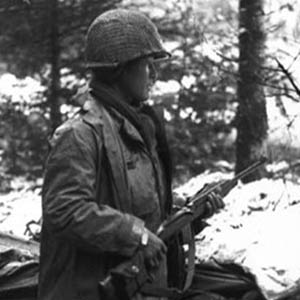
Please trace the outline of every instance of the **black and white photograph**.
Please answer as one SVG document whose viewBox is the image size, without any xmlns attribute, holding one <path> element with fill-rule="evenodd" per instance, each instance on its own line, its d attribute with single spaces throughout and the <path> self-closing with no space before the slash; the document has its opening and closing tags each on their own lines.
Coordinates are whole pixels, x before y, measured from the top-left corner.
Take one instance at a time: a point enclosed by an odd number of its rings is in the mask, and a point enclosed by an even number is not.
<svg viewBox="0 0 300 300">
<path fill-rule="evenodd" d="M 300 155 L 300 1 L 293 0 L 0 0 L 0 300 L 300 300 Z"/>
</svg>

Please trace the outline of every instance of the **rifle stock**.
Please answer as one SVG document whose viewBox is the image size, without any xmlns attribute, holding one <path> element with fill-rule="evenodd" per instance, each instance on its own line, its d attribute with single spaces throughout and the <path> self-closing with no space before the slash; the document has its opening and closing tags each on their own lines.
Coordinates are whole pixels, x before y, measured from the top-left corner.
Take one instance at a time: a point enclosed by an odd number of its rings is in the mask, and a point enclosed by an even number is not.
<svg viewBox="0 0 300 300">
<path fill-rule="evenodd" d="M 202 189 L 189 199 L 187 204 L 161 224 L 156 234 L 165 242 L 169 240 L 173 236 L 177 234 L 187 225 L 204 214 L 206 201 L 207 197 L 210 193 L 217 192 L 223 197 L 236 185 L 239 180 L 253 172 L 268 160 L 264 157 L 259 160 L 229 180 L 215 184 L 207 188 Z M 141 251 L 138 251 L 136 255 L 130 260 L 124 262 L 112 270 L 109 276 L 99 283 L 100 294 L 105 295 L 110 295 L 110 300 L 114 300 L 121 299 L 116 295 L 122 293 L 122 299 L 129 299 L 143 287 L 143 285 L 149 282 L 149 275 L 141 258 Z M 135 277 L 130 278 L 124 274 L 128 274 L 128 270 L 132 269 L 133 267 L 138 269 L 139 271 Z"/>
</svg>

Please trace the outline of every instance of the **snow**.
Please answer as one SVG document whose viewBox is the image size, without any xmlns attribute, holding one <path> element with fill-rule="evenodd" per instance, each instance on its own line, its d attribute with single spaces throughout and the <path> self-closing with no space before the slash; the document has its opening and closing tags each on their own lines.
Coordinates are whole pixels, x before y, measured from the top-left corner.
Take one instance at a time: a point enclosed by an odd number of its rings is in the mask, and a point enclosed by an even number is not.
<svg viewBox="0 0 300 300">
<path fill-rule="evenodd" d="M 300 125 L 300 106 L 299 102 L 292 101 L 286 97 L 282 97 L 282 102 L 284 106 L 287 116 L 283 117 L 280 110 L 276 104 L 275 98 L 268 98 L 267 103 L 267 110 L 269 127 L 268 138 L 269 142 L 276 144 L 280 144 L 288 146 L 299 147 L 300 145 L 300 137 L 298 129 Z"/>
<path fill-rule="evenodd" d="M 178 93 L 180 89 L 180 84 L 175 80 L 163 81 L 157 80 L 159 81 L 156 81 L 154 86 L 153 87 L 153 94 L 157 95 L 157 96 L 165 94 L 174 94 Z"/>
<path fill-rule="evenodd" d="M 207 220 L 208 226 L 196 238 L 196 256 L 199 261 L 207 261 L 232 262 L 241 266 L 247 271 L 253 274 L 264 296 L 269 300 L 276 300 L 292 294 L 300 289 L 300 239 L 298 239 L 298 228 L 300 228 L 300 195 L 299 182 L 286 179 L 264 179 L 246 184 L 239 183 L 224 199 L 225 205 L 224 209 Z M 23 178 L 15 178 L 11 184 L 12 190 L 9 194 L 0 194 L 0 231 L 8 232 L 21 237 L 29 238 L 28 234 L 25 234 L 26 224 L 32 220 L 39 221 L 41 216 L 41 189 L 42 181 L 28 182 Z M 233 178 L 233 165 L 221 161 L 217 166 L 224 171 L 212 172 L 206 172 L 195 177 L 174 191 L 178 196 L 184 198 L 193 195 L 206 184 Z M 267 166 L 268 170 L 275 172 L 286 168 L 286 162 L 280 164 Z"/>
<path fill-rule="evenodd" d="M 272 300 L 282 298 L 300 289 L 300 263 L 299 259 L 300 247 L 300 241 L 297 237 L 300 226 L 300 190 L 297 183 L 281 180 L 264 179 L 245 185 L 241 184 L 232 190 L 224 200 L 226 204 L 225 209 L 208 220 L 209 226 L 198 236 L 197 251 L 197 256 L 200 261 L 216 260 L 222 262 L 232 262 L 241 266 L 254 275 L 262 292 L 267 299 Z"/>
<path fill-rule="evenodd" d="M 181 80 L 181 84 L 187 89 L 190 89 L 196 82 L 196 77 L 193 75 L 188 75 L 190 76 L 184 75 Z"/>
<path fill-rule="evenodd" d="M 176 50 L 176 48 L 180 46 L 180 42 L 176 41 L 166 41 L 162 43 L 164 44 L 163 45 L 166 50 L 166 51 L 170 52 L 174 52 L 172 51 Z"/>
<path fill-rule="evenodd" d="M 1 91 L 0 95 L 4 95 L 10 97 L 12 102 L 19 102 L 32 103 L 32 95 L 44 91 L 46 87 L 42 87 L 39 81 L 33 78 L 28 76 L 23 79 L 19 79 L 14 75 L 10 73 L 4 73 L 0 78 L 0 91 Z M 0 102 L 2 99 L 0 96 Z"/>
<path fill-rule="evenodd" d="M 40 179 L 34 182 L 29 182 L 23 177 L 16 177 L 11 183 L 10 185 L 13 190 L 7 194 L 0 194 L 0 231 L 12 234 L 18 236 L 18 237 L 29 238 L 29 236 L 25 234 L 26 226 L 27 223 L 33 220 L 35 221 L 39 221 L 41 217 L 41 186 L 42 180 Z"/>
</svg>

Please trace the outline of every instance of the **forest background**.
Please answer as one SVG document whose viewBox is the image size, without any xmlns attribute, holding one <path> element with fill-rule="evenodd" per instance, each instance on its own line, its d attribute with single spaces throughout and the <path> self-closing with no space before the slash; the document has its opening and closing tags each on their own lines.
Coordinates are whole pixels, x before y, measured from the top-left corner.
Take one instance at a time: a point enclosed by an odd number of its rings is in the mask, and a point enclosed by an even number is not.
<svg viewBox="0 0 300 300">
<path fill-rule="evenodd" d="M 270 163 L 284 162 L 291 164 L 298 159 L 300 142 L 299 127 L 300 110 L 298 80 L 300 76 L 300 5 L 297 1 L 271 0 L 229 0 L 177 0 L 159 1 L 128 0 L 118 1 L 74 0 L 1 0 L 0 5 L 0 190 L 4 192 L 10 188 L 9 181 L 16 176 L 24 176 L 29 179 L 41 177 L 48 147 L 47 140 L 49 136 L 58 125 L 78 111 L 83 103 L 88 79 L 84 64 L 84 46 L 86 30 L 91 21 L 102 12 L 112 7 L 122 7 L 140 10 L 149 16 L 158 27 L 166 47 L 173 55 L 171 60 L 160 63 L 160 74 L 152 93 L 150 105 L 163 105 L 165 112 L 165 120 L 175 166 L 175 180 L 178 184 L 208 169 L 221 168 L 238 170 L 263 155 L 267 156 Z"/>
</svg>

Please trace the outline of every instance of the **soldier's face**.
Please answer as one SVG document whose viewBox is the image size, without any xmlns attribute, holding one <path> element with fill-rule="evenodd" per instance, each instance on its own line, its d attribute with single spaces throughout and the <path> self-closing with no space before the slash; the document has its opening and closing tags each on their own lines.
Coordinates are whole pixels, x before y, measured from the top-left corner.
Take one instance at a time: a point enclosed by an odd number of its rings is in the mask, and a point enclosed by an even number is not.
<svg viewBox="0 0 300 300">
<path fill-rule="evenodd" d="M 126 66 L 121 79 L 122 87 L 125 91 L 129 99 L 131 99 L 136 104 L 144 101 L 148 99 L 150 90 L 154 83 L 156 79 L 157 75 L 156 69 L 154 65 L 153 59 L 151 57 L 145 58 L 138 59 L 130 63 Z"/>
</svg>

